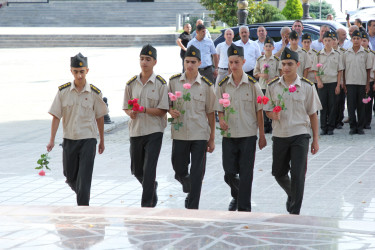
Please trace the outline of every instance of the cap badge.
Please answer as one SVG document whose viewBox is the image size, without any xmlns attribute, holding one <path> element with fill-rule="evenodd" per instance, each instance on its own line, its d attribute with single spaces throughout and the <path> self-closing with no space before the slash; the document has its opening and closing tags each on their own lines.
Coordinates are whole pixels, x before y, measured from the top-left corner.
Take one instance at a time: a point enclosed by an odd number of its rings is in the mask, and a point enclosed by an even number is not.
<svg viewBox="0 0 375 250">
<path fill-rule="evenodd" d="M 292 56 L 289 54 L 287 54 L 286 57 L 289 58 Z"/>
<path fill-rule="evenodd" d="M 237 50 L 234 50 L 233 53 L 236 54 L 238 53 Z"/>
<path fill-rule="evenodd" d="M 79 62 L 79 66 L 82 66 L 84 64 L 81 62 Z"/>
<path fill-rule="evenodd" d="M 192 54 L 194 56 L 197 54 L 193 51 Z"/>
<path fill-rule="evenodd" d="M 152 51 L 149 51 L 148 54 L 151 55 L 152 55 Z"/>
</svg>

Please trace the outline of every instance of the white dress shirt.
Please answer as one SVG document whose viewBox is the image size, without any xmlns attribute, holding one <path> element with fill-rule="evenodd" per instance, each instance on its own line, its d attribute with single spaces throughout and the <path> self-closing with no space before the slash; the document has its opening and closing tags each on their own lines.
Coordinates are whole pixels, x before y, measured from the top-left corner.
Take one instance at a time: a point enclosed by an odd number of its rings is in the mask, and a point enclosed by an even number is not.
<svg viewBox="0 0 375 250">
<path fill-rule="evenodd" d="M 246 61 L 244 65 L 243 66 L 243 70 L 246 72 L 248 72 L 254 69 L 255 67 L 257 58 L 262 55 L 261 54 L 260 49 L 257 43 L 256 42 L 249 39 L 245 44 L 241 41 L 243 40 L 239 40 L 235 42 L 235 45 L 240 46 L 242 46 L 244 49 L 244 57 Z"/>
</svg>

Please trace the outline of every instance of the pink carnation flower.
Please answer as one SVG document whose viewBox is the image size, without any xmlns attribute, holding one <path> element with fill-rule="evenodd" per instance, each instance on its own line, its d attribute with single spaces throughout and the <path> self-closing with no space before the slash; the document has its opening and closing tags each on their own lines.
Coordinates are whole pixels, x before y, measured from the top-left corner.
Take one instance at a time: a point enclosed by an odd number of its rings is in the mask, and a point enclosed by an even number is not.
<svg viewBox="0 0 375 250">
<path fill-rule="evenodd" d="M 362 101 L 365 105 L 366 104 L 369 102 L 367 98 L 363 98 Z"/>
<path fill-rule="evenodd" d="M 270 67 L 268 64 L 265 64 L 262 66 L 266 69 Z"/>
<path fill-rule="evenodd" d="M 227 107 L 230 106 L 230 100 L 228 99 L 224 99 L 223 101 L 223 105 L 222 103 L 223 107 Z"/>
<path fill-rule="evenodd" d="M 225 99 L 229 99 L 230 97 L 231 96 L 227 93 L 223 93 L 223 98 Z"/>
<path fill-rule="evenodd" d="M 191 84 L 189 83 L 185 83 L 184 85 L 183 83 L 183 88 L 186 89 L 190 89 L 191 88 Z"/>
<path fill-rule="evenodd" d="M 367 98 L 368 102 L 371 102 L 371 97 L 370 96 Z"/>
<path fill-rule="evenodd" d="M 221 99 L 223 98 L 219 99 L 219 104 L 221 104 L 222 105 L 224 100 L 226 99 Z"/>
<path fill-rule="evenodd" d="M 176 101 L 177 99 L 176 95 L 175 95 L 172 93 L 168 93 L 169 97 L 171 101 Z"/>
<path fill-rule="evenodd" d="M 289 88 L 289 92 L 292 93 L 296 91 L 296 86 L 294 85 L 290 85 Z"/>
<path fill-rule="evenodd" d="M 180 91 L 175 91 L 175 96 L 178 98 L 182 97 L 182 92 Z"/>
<path fill-rule="evenodd" d="M 138 110 L 138 111 L 143 112 L 144 108 L 143 106 L 140 106 Z"/>
<path fill-rule="evenodd" d="M 319 63 L 315 66 L 318 68 L 322 67 L 324 65 L 320 63 Z"/>
<path fill-rule="evenodd" d="M 42 169 L 39 173 L 40 176 L 45 176 L 45 171 L 43 170 Z"/>
<path fill-rule="evenodd" d="M 260 104 L 262 103 L 262 96 L 258 96 L 257 99 L 257 103 Z"/>
</svg>

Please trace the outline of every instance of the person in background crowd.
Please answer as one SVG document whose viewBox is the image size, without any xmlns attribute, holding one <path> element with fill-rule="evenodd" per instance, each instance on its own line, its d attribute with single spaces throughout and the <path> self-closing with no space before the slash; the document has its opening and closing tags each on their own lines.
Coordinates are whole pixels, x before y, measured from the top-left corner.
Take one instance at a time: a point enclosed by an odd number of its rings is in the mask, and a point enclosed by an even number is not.
<svg viewBox="0 0 375 250">
<path fill-rule="evenodd" d="M 313 62 L 318 52 L 310 47 L 312 42 L 311 35 L 307 33 L 302 36 L 302 39 L 303 49 L 308 52 L 307 53 L 311 61 Z M 306 78 L 315 84 L 316 89 L 317 87 L 316 80 L 314 72 L 313 73 L 312 69 L 311 67 L 308 71 L 308 74 Z"/>
<path fill-rule="evenodd" d="M 319 52 L 320 51 L 324 48 L 323 39 L 323 34 L 324 36 L 325 32 L 330 31 L 330 30 L 329 26 L 325 25 L 322 25 L 320 28 L 320 36 L 318 40 L 314 40 L 311 45 L 311 49 L 312 48 Z"/>
<path fill-rule="evenodd" d="M 350 40 L 347 39 L 347 34 L 345 29 L 341 28 L 340 28 L 336 30 L 338 41 L 338 46 L 346 50 L 349 48 L 350 48 L 350 44 L 351 44 Z"/>
<path fill-rule="evenodd" d="M 292 30 L 296 31 L 298 35 L 299 39 L 298 46 L 302 47 L 302 37 L 303 33 L 302 33 L 304 26 L 303 28 L 303 24 L 301 20 L 295 20 L 292 26 Z"/>
<path fill-rule="evenodd" d="M 204 23 L 202 19 L 198 19 L 196 22 L 196 28 L 199 25 L 204 25 Z M 209 31 L 206 28 L 205 38 L 210 39 L 212 39 Z M 194 30 L 191 35 L 192 39 L 196 37 L 197 33 L 197 30 Z"/>
<path fill-rule="evenodd" d="M 274 46 L 275 47 L 272 53 L 276 56 L 279 57 L 280 57 L 281 54 L 285 47 L 290 47 L 289 40 L 289 34 L 291 33 L 291 29 L 289 27 L 285 26 L 280 31 L 281 36 L 281 40 L 280 41 L 275 43 Z"/>
<path fill-rule="evenodd" d="M 218 65 L 218 74 L 216 78 L 216 85 L 215 83 L 216 87 L 219 81 L 220 82 L 224 77 L 228 75 L 228 58 L 227 51 L 230 46 L 233 42 L 234 34 L 233 30 L 229 28 L 225 30 L 224 35 L 225 41 L 217 45 L 216 50 L 218 57 L 219 62 Z"/>
<path fill-rule="evenodd" d="M 177 45 L 181 48 L 180 55 L 180 56 L 182 60 L 182 72 L 184 72 L 184 59 L 185 53 L 187 49 L 187 45 L 191 38 L 190 31 L 191 33 L 191 25 L 188 23 L 187 22 L 184 26 L 184 31 L 179 37 L 176 41 Z"/>
<path fill-rule="evenodd" d="M 332 14 L 328 14 L 326 18 L 328 20 L 333 21 L 333 15 Z"/>
<path fill-rule="evenodd" d="M 260 49 L 262 56 L 264 53 L 264 48 L 263 50 L 265 40 L 267 35 L 267 31 L 264 26 L 259 26 L 257 29 L 257 33 L 258 39 L 256 41 Z"/>
</svg>

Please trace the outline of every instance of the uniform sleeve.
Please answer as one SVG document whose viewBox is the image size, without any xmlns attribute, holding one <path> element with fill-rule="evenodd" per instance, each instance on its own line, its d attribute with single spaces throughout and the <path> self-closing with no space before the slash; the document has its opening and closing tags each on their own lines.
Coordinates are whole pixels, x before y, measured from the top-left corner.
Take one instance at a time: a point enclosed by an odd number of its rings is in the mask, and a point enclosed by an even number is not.
<svg viewBox="0 0 375 250">
<path fill-rule="evenodd" d="M 263 105 L 263 110 L 266 111 L 272 111 L 273 109 L 272 100 L 271 102 L 272 98 L 271 99 L 272 92 L 271 94 L 272 88 L 268 85 L 266 89 L 266 93 L 265 95 L 269 100 L 267 104 Z"/>
<path fill-rule="evenodd" d="M 260 60 L 257 60 L 256 63 L 255 68 L 253 74 L 253 75 L 257 75 L 257 74 L 261 73 L 260 66 Z"/>
<path fill-rule="evenodd" d="M 102 117 L 107 114 L 109 113 L 108 108 L 104 101 L 103 102 L 102 93 L 98 94 L 94 93 L 95 97 L 94 106 L 95 118 L 97 119 Z"/>
<path fill-rule="evenodd" d="M 280 60 L 278 64 L 279 69 L 282 69 L 282 61 Z"/>
<path fill-rule="evenodd" d="M 223 92 L 223 88 L 221 86 L 217 86 L 216 91 L 216 97 L 215 106 L 215 110 L 219 112 L 223 112 L 224 110 L 222 105 L 220 104 L 219 103 L 219 99 L 223 98 L 222 97 Z"/>
<path fill-rule="evenodd" d="M 338 71 L 341 71 L 345 69 L 344 64 L 343 66 L 343 61 L 342 56 L 343 55 L 339 54 L 339 60 L 338 67 Z"/>
<path fill-rule="evenodd" d="M 205 110 L 206 108 L 206 113 L 209 114 L 213 112 L 214 112 L 215 102 L 216 100 L 216 96 L 214 90 L 214 85 L 212 85 L 208 87 L 208 91 L 206 97 L 206 105 Z"/>
<path fill-rule="evenodd" d="M 370 59 L 373 59 L 369 53 L 367 53 L 366 68 L 367 69 L 372 69 L 373 67 L 373 61 Z"/>
<path fill-rule="evenodd" d="M 313 59 L 311 70 L 314 71 L 318 71 L 318 69 L 316 65 L 318 64 L 318 56 L 314 56 L 314 61 Z"/>
<path fill-rule="evenodd" d="M 347 69 L 346 68 L 346 53 L 343 53 L 341 58 L 344 69 L 343 70 Z"/>
<path fill-rule="evenodd" d="M 168 90 L 168 86 L 166 84 L 162 84 L 159 90 L 159 102 L 157 108 L 165 110 L 169 110 L 169 105 Z"/>
<path fill-rule="evenodd" d="M 173 83 L 172 85 L 172 80 L 170 80 L 168 86 L 167 90 L 167 94 L 170 93 L 174 93 L 174 91 L 172 89 L 173 85 L 172 87 Z M 173 106 L 173 103 L 170 99 L 168 94 L 168 99 L 169 107 Z"/>
<path fill-rule="evenodd" d="M 375 71 L 375 55 L 374 57 L 374 61 L 372 71 Z"/>
<path fill-rule="evenodd" d="M 263 105 L 261 102 L 260 105 L 257 101 L 257 97 L 259 96 L 263 97 L 263 93 L 260 86 L 258 82 L 257 81 L 254 85 L 255 102 L 256 110 L 257 111 L 258 111 L 263 109 Z"/>
<path fill-rule="evenodd" d="M 50 114 L 58 118 L 59 119 L 61 119 L 62 115 L 62 105 L 60 95 L 60 91 L 58 91 L 52 104 L 48 112 Z"/>
<path fill-rule="evenodd" d="M 128 109 L 128 101 L 131 100 L 131 87 L 130 85 L 126 85 L 124 93 L 123 107 L 123 111 L 124 110 Z"/>
<path fill-rule="evenodd" d="M 312 66 L 312 62 L 310 57 L 307 52 L 306 54 L 305 52 L 305 69 L 311 68 Z"/>
<path fill-rule="evenodd" d="M 308 90 L 305 98 L 305 103 L 306 111 L 309 116 L 317 112 L 317 111 L 322 109 L 321 103 L 315 87 L 316 86 L 308 86 L 306 89 Z"/>
</svg>

